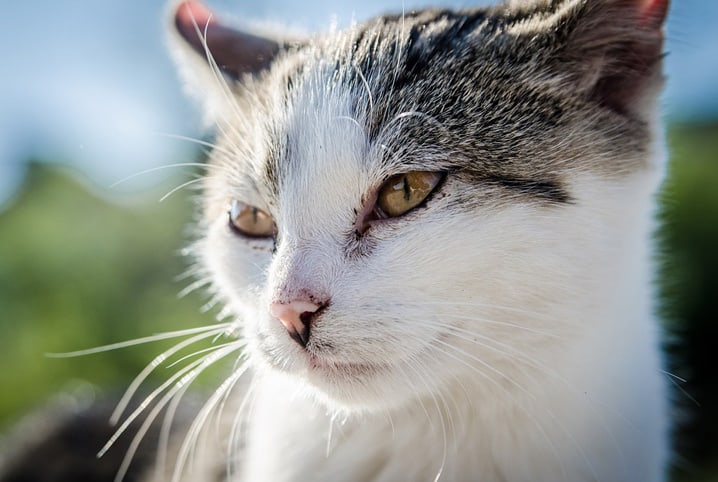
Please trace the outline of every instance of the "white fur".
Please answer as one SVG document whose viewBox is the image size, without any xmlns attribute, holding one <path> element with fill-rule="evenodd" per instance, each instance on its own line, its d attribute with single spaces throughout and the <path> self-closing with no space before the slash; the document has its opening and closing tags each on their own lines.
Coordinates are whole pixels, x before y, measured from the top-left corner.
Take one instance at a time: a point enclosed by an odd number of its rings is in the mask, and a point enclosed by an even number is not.
<svg viewBox="0 0 718 482">
<path fill-rule="evenodd" d="M 353 91 L 327 96 L 319 86 L 327 84 L 320 74 L 316 83 L 309 82 L 285 118 L 294 155 L 290 174 L 282 178 L 276 217 L 281 241 L 274 256 L 263 241 L 246 241 L 230 231 L 223 211 L 210 221 L 202 255 L 221 293 L 237 317 L 248 343 L 254 376 L 239 478 L 246 481 L 425 480 L 538 481 L 662 481 L 668 453 L 666 397 L 653 303 L 651 242 L 655 193 L 660 182 L 665 156 L 662 148 L 656 148 L 647 170 L 614 178 L 577 171 L 566 180 L 574 202 L 556 207 L 520 201 L 452 212 L 429 205 L 418 217 L 373 227 L 378 242 L 370 255 L 347 257 L 343 248 L 362 200 L 388 173 L 377 167 L 377 146 L 369 145 L 365 133 L 350 119 Z M 312 337 L 334 348 L 316 355 L 326 362 L 373 364 L 378 370 L 349 369 L 344 374 L 312 367 L 306 354 L 267 311 L 273 297 L 306 291 L 332 299 L 330 307 L 312 330 Z M 267 210 L 255 192 L 234 183 L 225 192 Z M 449 194 L 459 187 L 450 177 L 442 189 Z"/>
</svg>

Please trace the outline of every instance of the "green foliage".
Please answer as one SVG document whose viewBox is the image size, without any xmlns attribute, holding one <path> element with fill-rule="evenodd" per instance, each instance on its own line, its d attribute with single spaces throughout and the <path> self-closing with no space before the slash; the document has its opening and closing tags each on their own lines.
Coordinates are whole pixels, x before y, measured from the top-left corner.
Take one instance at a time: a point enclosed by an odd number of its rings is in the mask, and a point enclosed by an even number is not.
<svg viewBox="0 0 718 482">
<path fill-rule="evenodd" d="M 680 480 L 693 481 L 718 480 L 718 471 L 705 468 L 718 465 L 718 379 L 715 368 L 718 364 L 716 345 L 718 338 L 718 230 L 718 124 L 678 125 L 670 131 L 669 144 L 672 155 L 671 171 L 663 197 L 663 217 L 665 221 L 662 232 L 664 262 L 660 280 L 664 317 L 668 329 L 675 337 L 668 345 L 670 371 L 679 377 L 673 379 L 676 384 L 675 397 L 679 411 L 690 415 L 681 417 L 676 438 Z"/>
<path fill-rule="evenodd" d="M 61 390 L 72 380 L 88 380 L 100 386 L 121 389 L 168 343 L 161 343 L 69 359 L 48 358 L 44 354 L 94 347 L 148 335 L 211 323 L 213 319 L 198 312 L 203 301 L 198 294 L 178 300 L 177 293 L 191 280 L 172 282 L 188 267 L 177 253 L 187 241 L 184 226 L 195 210 L 186 196 L 171 197 L 165 202 L 138 203 L 122 206 L 111 203 L 92 194 L 76 179 L 58 170 L 33 164 L 23 192 L 8 210 L 0 214 L 0 358 L 0 425 Z"/>
</svg>

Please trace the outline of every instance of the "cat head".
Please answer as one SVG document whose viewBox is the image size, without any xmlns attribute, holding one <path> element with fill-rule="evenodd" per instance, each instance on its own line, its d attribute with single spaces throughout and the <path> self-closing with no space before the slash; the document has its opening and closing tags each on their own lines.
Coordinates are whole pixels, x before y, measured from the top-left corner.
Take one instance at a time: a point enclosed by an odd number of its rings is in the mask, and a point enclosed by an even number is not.
<svg viewBox="0 0 718 482">
<path fill-rule="evenodd" d="M 333 407 L 361 411 L 401 404 L 421 394 L 433 394 L 448 384 L 483 387 L 511 384 L 517 373 L 530 372 L 572 347 L 574 341 L 627 307 L 614 292 L 633 285 L 620 279 L 624 270 L 647 257 L 636 251 L 643 242 L 651 196 L 659 180 L 662 155 L 657 145 L 656 98 L 661 85 L 662 27 L 668 0 L 550 0 L 506 3 L 491 8 L 461 11 L 425 10 L 376 18 L 327 35 L 287 38 L 240 31 L 227 26 L 196 0 L 175 5 L 171 41 L 187 79 L 204 101 L 216 132 L 215 148 L 210 155 L 197 256 L 213 281 L 214 290 L 228 307 L 258 369 L 284 374 Z"/>
</svg>

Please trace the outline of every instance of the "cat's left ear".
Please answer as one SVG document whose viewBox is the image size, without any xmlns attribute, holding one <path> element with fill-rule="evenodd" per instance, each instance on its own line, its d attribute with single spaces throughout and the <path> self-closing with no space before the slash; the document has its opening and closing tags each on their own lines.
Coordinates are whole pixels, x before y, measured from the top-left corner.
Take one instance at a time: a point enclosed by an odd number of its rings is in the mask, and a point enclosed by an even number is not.
<svg viewBox="0 0 718 482">
<path fill-rule="evenodd" d="M 262 35 L 243 31 L 224 23 L 206 6 L 198 0 L 172 0 L 168 8 L 168 39 L 172 52 L 189 93 L 198 98 L 204 106 L 205 120 L 210 124 L 215 123 L 227 108 L 227 91 L 235 89 L 248 76 L 256 76 L 270 68 L 274 60 L 284 47 L 282 42 Z"/>
<path fill-rule="evenodd" d="M 184 1 L 177 5 L 174 15 L 174 23 L 178 34 L 190 47 L 208 63 L 215 66 L 223 73 L 234 79 L 238 79 L 245 74 L 255 74 L 269 67 L 280 48 L 279 42 L 271 39 L 238 30 L 223 24 L 219 20 L 203 3 L 195 0 Z"/>
<path fill-rule="evenodd" d="M 573 88 L 584 92 L 598 102 L 620 113 L 641 114 L 645 107 L 645 100 L 654 98 L 663 81 L 662 66 L 664 35 L 663 27 L 669 6 L 669 0 L 569 0 L 565 3 L 571 4 L 566 17 L 562 18 L 556 29 L 564 37 L 564 45 L 556 59 L 562 71 L 569 74 L 573 80 Z"/>
</svg>

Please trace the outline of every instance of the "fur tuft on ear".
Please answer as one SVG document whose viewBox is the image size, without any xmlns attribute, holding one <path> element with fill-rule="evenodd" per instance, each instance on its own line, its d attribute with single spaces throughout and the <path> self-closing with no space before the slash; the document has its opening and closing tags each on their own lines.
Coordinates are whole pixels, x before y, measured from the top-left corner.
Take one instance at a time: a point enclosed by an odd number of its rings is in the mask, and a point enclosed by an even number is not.
<svg viewBox="0 0 718 482">
<path fill-rule="evenodd" d="M 577 3 L 572 17 L 566 24 L 566 42 L 559 61 L 570 64 L 578 81 L 577 86 L 597 102 L 619 113 L 630 115 L 640 113 L 643 108 L 643 99 L 651 95 L 662 83 L 662 52 L 664 40 L 663 25 L 668 9 L 669 0 L 584 0 Z"/>
</svg>

